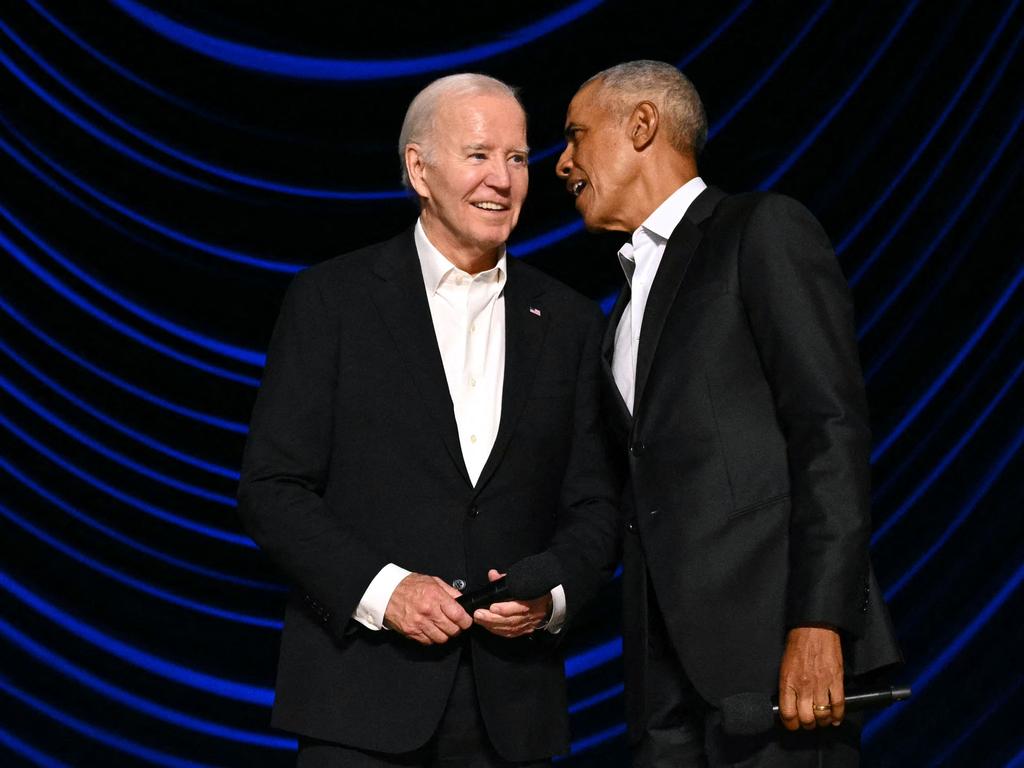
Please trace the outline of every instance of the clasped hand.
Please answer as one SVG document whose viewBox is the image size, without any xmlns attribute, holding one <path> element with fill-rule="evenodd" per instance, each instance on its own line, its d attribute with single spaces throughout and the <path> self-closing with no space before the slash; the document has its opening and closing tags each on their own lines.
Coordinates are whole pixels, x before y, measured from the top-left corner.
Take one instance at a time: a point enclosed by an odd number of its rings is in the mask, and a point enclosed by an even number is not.
<svg viewBox="0 0 1024 768">
<path fill-rule="evenodd" d="M 792 628 L 789 632 L 779 675 L 779 712 L 783 726 L 792 731 L 840 724 L 844 716 L 845 708 L 842 653 L 839 634 L 831 628 L 810 626 Z"/>
</svg>

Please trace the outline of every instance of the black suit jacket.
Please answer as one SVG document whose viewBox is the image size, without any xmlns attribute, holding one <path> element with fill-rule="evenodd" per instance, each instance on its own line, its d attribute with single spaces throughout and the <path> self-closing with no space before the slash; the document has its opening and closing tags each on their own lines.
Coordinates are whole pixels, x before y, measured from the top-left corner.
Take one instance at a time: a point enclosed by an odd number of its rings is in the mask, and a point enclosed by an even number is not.
<svg viewBox="0 0 1024 768">
<path fill-rule="evenodd" d="M 896 662 L 900 654 L 869 566 L 869 426 L 849 292 L 824 231 L 806 208 L 786 197 L 759 193 L 731 197 L 709 187 L 694 201 L 668 242 L 645 309 L 637 361 L 634 414 L 631 418 L 611 377 L 612 343 L 629 292 L 626 288 L 614 309 L 603 347 L 608 408 L 631 469 L 625 497 L 625 637 L 628 708 L 634 735 L 642 717 L 648 572 L 666 624 L 684 668 L 703 697 L 713 704 L 726 695 L 748 691 L 774 692 L 788 627 L 819 622 L 841 628 L 848 675 Z"/>
<path fill-rule="evenodd" d="M 411 230 L 394 239 L 320 264 L 298 275 L 287 294 L 273 337 L 243 463 L 238 505 L 246 529 L 296 588 L 287 606 L 272 724 L 287 730 L 364 749 L 394 753 L 419 748 L 435 730 L 449 695 L 462 643 L 470 642 L 480 704 L 491 740 L 505 759 L 521 761 L 565 752 L 568 742 L 562 658 L 546 638 L 500 639 L 475 626 L 467 639 L 425 648 L 390 631 L 372 632 L 349 618 L 371 580 L 388 561 L 411 570 L 479 586 L 487 583 L 486 573 L 552 546 L 565 564 L 564 581 L 569 621 L 606 579 L 617 524 L 616 491 L 606 470 L 607 448 L 599 418 L 601 316 L 595 305 L 545 275 L 510 257 L 505 288 L 506 354 L 501 418 L 495 445 L 476 486 L 470 484 L 461 454 L 452 406 Z"/>
</svg>

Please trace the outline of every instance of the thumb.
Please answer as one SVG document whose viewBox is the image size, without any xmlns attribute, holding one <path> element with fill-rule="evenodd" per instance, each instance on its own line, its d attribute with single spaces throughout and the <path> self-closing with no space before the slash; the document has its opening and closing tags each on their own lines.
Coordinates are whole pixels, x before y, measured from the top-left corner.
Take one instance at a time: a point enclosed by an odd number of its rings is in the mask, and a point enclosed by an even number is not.
<svg viewBox="0 0 1024 768">
<path fill-rule="evenodd" d="M 488 581 L 493 582 L 503 577 L 507 574 L 500 573 L 495 569 L 490 569 L 488 572 Z"/>
</svg>

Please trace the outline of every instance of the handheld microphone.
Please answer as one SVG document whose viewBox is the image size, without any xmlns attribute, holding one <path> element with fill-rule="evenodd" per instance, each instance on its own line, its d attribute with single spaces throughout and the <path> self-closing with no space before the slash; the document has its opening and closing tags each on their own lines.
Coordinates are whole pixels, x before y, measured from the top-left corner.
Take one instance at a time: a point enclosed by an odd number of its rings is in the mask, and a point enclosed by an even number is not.
<svg viewBox="0 0 1024 768">
<path fill-rule="evenodd" d="M 471 615 L 476 609 L 507 600 L 529 600 L 542 596 L 562 582 L 561 567 L 555 556 L 548 552 L 529 556 L 512 565 L 505 576 L 484 586 L 466 592 L 455 600 Z"/>
<path fill-rule="evenodd" d="M 756 735 L 768 731 L 778 722 L 779 706 L 765 695 L 756 693 L 741 693 L 723 699 L 720 706 L 723 731 L 731 735 L 744 736 Z M 891 687 L 885 689 L 853 693 L 845 696 L 845 707 L 848 712 L 887 706 L 897 701 L 908 699 L 911 695 L 911 689 L 907 687 Z"/>
</svg>

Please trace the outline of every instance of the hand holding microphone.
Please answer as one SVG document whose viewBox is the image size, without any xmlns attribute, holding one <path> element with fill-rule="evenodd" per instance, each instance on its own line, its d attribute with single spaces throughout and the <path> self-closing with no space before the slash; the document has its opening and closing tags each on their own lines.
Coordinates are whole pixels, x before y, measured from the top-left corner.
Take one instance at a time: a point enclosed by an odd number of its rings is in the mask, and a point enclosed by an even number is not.
<svg viewBox="0 0 1024 768">
<path fill-rule="evenodd" d="M 490 581 L 487 585 L 467 591 L 456 600 L 476 622 L 492 633 L 507 638 L 517 637 L 529 634 L 545 623 L 551 612 L 550 591 L 562 581 L 560 568 L 556 559 L 547 552 L 525 558 L 509 568 L 507 574 L 502 574 L 492 569 L 488 575 Z"/>
</svg>

